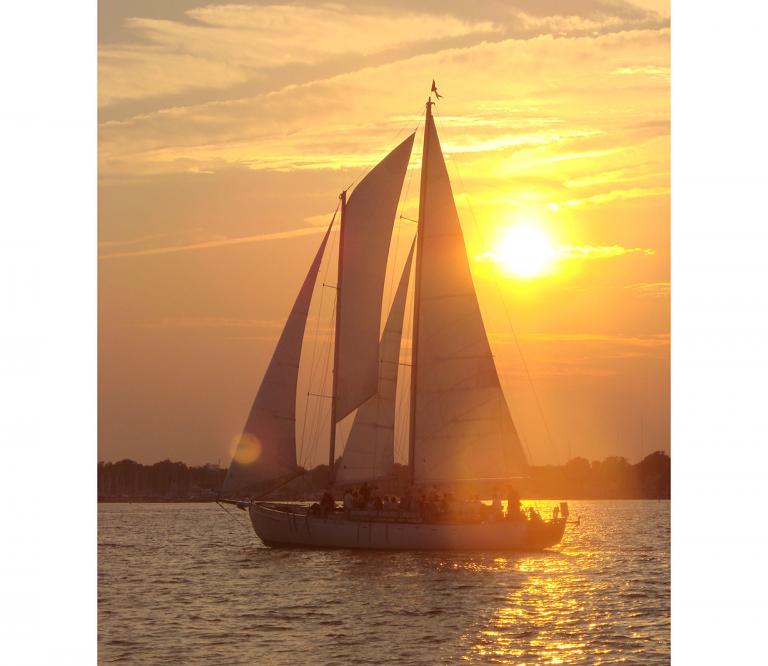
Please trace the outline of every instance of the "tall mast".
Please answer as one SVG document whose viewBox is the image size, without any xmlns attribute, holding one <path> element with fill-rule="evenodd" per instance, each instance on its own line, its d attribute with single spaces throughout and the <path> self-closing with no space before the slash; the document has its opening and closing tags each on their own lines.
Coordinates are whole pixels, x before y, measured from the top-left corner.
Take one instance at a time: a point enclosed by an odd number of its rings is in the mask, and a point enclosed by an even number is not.
<svg viewBox="0 0 768 666">
<path fill-rule="evenodd" d="M 415 481 L 416 405 L 417 383 L 417 366 L 419 335 L 420 294 L 424 232 L 422 227 L 425 216 L 425 209 L 427 184 L 430 123 L 432 119 L 432 113 L 431 108 L 433 104 L 430 96 L 426 104 L 426 108 L 420 186 L 420 196 L 417 235 L 415 279 L 413 339 L 412 344 L 409 431 L 409 478 L 412 485 Z"/>
<path fill-rule="evenodd" d="M 338 366 L 340 343 L 340 320 L 341 312 L 340 305 L 343 264 L 343 258 L 346 200 L 346 190 L 340 194 L 341 208 L 338 254 L 338 266 L 336 292 L 334 347 L 334 357 L 332 375 L 331 410 L 330 427 L 329 462 L 329 487 L 333 487 L 334 479 L 335 452 L 336 436 L 336 420 L 338 385 Z"/>
</svg>

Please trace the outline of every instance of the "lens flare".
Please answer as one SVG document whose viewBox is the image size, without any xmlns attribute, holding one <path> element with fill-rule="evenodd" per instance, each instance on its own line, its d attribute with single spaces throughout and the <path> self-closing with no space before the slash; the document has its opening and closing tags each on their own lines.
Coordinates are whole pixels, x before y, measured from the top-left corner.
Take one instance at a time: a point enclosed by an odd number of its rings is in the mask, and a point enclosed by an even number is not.
<svg viewBox="0 0 768 666">
<path fill-rule="evenodd" d="M 260 457 L 262 450 L 262 446 L 259 440 L 252 435 L 244 433 L 238 444 L 233 458 L 240 464 L 245 465 L 253 463 Z"/>
</svg>

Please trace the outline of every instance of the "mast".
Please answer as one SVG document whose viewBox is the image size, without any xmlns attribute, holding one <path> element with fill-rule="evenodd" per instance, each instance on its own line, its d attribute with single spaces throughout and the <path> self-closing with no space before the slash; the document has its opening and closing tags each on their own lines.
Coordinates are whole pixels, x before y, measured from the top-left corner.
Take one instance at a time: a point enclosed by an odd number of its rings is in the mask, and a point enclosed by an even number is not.
<svg viewBox="0 0 768 666">
<path fill-rule="evenodd" d="M 337 296 L 335 311 L 334 358 L 332 376 L 331 408 L 330 421 L 329 466 L 329 487 L 333 487 L 334 479 L 335 449 L 336 441 L 336 419 L 338 387 L 338 365 L 340 345 L 340 330 L 341 310 L 340 306 L 343 265 L 343 256 L 346 202 L 347 196 L 346 190 L 340 194 L 341 208 L 338 254 L 338 265 L 336 290 Z"/>
<path fill-rule="evenodd" d="M 430 96 L 426 104 L 426 110 L 420 183 L 420 196 L 417 232 L 414 305 L 414 312 L 412 340 L 411 371 L 409 430 L 409 478 L 412 486 L 415 481 L 415 457 L 416 427 L 415 416 L 416 412 L 417 376 L 417 367 L 419 332 L 420 294 L 422 263 L 422 248 L 424 235 L 422 231 L 422 226 L 425 214 L 426 191 L 428 168 L 429 124 L 433 118 L 431 108 L 433 104 Z"/>
</svg>

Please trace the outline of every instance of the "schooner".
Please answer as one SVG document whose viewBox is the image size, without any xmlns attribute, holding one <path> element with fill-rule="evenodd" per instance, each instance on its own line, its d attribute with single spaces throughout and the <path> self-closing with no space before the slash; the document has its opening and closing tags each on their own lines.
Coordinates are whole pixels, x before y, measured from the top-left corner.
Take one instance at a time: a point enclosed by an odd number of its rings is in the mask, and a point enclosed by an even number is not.
<svg viewBox="0 0 768 666">
<path fill-rule="evenodd" d="M 346 191 L 340 195 L 339 239 L 329 443 L 329 486 L 338 488 L 387 478 L 393 471 L 397 382 L 408 285 L 413 272 L 413 321 L 408 432 L 409 480 L 413 488 L 482 481 L 501 484 L 527 476 L 528 463 L 503 392 L 482 318 L 466 252 L 465 243 L 433 115 L 431 96 L 426 104 L 417 229 L 382 332 L 381 325 L 385 277 L 394 223 L 415 137 L 415 131 L 366 174 L 347 197 Z M 559 543 L 566 527 L 567 504 L 551 520 L 495 517 L 487 520 L 468 520 L 458 517 L 433 520 L 417 511 L 348 511 L 312 512 L 301 506 L 260 501 L 255 491 L 267 483 L 282 484 L 300 474 L 296 448 L 296 401 L 300 358 L 312 295 L 333 225 L 331 220 L 288 317 L 249 414 L 220 494 L 227 501 L 248 510 L 254 531 L 266 545 L 380 549 L 501 550 L 542 549 Z M 337 423 L 356 412 L 339 464 L 336 460 Z"/>
</svg>

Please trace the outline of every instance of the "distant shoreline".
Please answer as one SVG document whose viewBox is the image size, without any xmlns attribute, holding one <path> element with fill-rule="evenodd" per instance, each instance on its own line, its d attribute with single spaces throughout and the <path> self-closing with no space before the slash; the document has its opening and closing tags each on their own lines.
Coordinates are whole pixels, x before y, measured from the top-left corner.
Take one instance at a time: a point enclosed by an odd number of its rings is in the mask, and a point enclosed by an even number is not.
<svg viewBox="0 0 768 666">
<path fill-rule="evenodd" d="M 601 461 L 589 461 L 583 458 L 574 458 L 563 465 L 531 466 L 529 476 L 512 482 L 485 480 L 458 482 L 450 489 L 456 495 L 491 497 L 495 490 L 505 495 L 511 485 L 520 496 L 532 499 L 560 497 L 574 499 L 669 499 L 671 495 L 671 460 L 664 451 L 655 451 L 633 465 L 622 457 L 608 457 Z M 135 502 L 153 503 L 174 502 L 188 503 L 215 502 L 224 484 L 227 470 L 215 465 L 189 467 L 184 463 L 167 460 L 146 466 L 130 459 L 116 462 L 99 462 L 97 472 L 97 495 L 100 502 L 116 503 Z M 331 480 L 328 465 L 318 465 L 283 485 L 266 484 L 249 489 L 255 494 L 273 492 L 271 499 L 278 501 L 317 501 Z M 395 463 L 391 476 L 375 482 L 381 495 L 403 496 L 410 484 L 410 474 L 407 466 Z"/>
<path fill-rule="evenodd" d="M 216 503 L 217 499 L 185 499 L 181 498 L 173 499 L 135 498 L 126 499 L 116 498 L 104 498 L 97 501 L 98 504 L 189 504 Z M 537 501 L 660 501 L 671 502 L 670 498 L 661 498 L 615 497 L 611 498 L 601 497 L 524 497 L 520 500 L 524 502 Z M 279 498 L 280 499 L 265 499 L 262 501 L 289 502 L 305 502 L 309 503 L 315 500 Z"/>
</svg>

